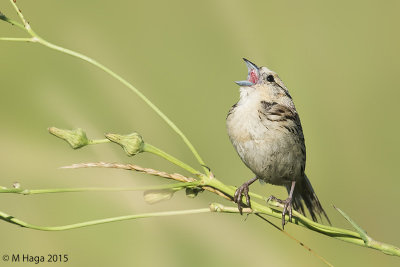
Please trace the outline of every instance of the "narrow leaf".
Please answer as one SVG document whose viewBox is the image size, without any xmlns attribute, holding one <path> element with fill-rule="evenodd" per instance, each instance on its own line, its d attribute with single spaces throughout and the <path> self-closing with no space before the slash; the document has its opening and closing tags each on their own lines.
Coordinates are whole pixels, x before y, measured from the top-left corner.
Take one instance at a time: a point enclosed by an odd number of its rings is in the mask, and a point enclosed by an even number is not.
<svg viewBox="0 0 400 267">
<path fill-rule="evenodd" d="M 335 209 L 351 224 L 360 235 L 360 236 L 363 240 L 365 244 L 368 244 L 371 240 L 371 239 L 367 234 L 367 232 L 363 229 L 353 220 L 344 212 L 340 209 L 334 206 Z"/>
</svg>

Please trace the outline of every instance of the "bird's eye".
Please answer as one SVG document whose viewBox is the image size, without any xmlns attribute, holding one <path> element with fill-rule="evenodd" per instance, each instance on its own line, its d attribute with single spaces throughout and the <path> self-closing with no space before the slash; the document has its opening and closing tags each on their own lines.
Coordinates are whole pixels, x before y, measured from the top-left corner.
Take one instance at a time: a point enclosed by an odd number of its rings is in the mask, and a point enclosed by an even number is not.
<svg viewBox="0 0 400 267">
<path fill-rule="evenodd" d="M 272 75 L 268 75 L 267 77 L 267 81 L 272 82 L 274 82 L 274 76 Z"/>
</svg>

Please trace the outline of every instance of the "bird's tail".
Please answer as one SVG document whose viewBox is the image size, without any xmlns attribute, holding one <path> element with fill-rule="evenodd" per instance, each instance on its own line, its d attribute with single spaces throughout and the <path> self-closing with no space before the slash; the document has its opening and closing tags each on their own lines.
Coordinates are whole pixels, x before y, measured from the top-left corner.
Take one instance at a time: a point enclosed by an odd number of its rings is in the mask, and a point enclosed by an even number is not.
<svg viewBox="0 0 400 267">
<path fill-rule="evenodd" d="M 307 208 L 313 220 L 317 222 L 317 214 L 321 218 L 321 214 L 325 217 L 330 225 L 331 223 L 327 215 L 318 199 L 317 195 L 316 195 L 310 182 L 306 175 L 304 175 L 304 179 L 297 181 L 294 189 L 292 201 L 293 206 L 295 210 L 305 215 L 305 209 L 304 211 L 303 201 Z M 292 186 L 289 185 L 286 187 L 289 193 Z"/>
</svg>

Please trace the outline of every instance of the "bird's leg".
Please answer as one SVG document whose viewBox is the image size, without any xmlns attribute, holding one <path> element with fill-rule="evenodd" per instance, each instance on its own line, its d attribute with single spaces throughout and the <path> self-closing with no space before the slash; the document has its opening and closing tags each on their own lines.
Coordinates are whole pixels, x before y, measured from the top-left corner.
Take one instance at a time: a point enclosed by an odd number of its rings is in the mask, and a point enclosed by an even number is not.
<svg viewBox="0 0 400 267">
<path fill-rule="evenodd" d="M 255 177 L 241 185 L 235 192 L 233 201 L 238 204 L 238 208 L 241 215 L 242 215 L 242 196 L 243 194 L 246 198 L 247 206 L 250 207 L 251 207 L 250 202 L 250 197 L 248 193 L 249 191 L 249 186 L 257 180 L 259 179 L 256 177 Z"/>
<path fill-rule="evenodd" d="M 285 223 L 286 225 L 285 216 L 287 212 L 289 215 L 289 221 L 292 222 L 292 198 L 296 182 L 297 181 L 292 181 L 291 187 L 288 198 L 286 200 L 282 200 L 278 199 L 274 196 L 271 195 L 268 199 L 267 202 L 270 200 L 274 200 L 283 205 L 282 218 L 282 227 L 284 230 Z"/>
</svg>

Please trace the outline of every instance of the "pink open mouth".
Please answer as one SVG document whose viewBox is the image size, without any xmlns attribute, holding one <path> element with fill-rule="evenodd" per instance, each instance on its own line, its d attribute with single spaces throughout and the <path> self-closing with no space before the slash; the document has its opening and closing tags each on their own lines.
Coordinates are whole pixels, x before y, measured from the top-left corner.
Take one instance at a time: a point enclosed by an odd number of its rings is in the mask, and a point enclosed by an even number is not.
<svg viewBox="0 0 400 267">
<path fill-rule="evenodd" d="M 257 73 L 258 71 L 254 69 L 250 70 L 250 71 L 248 75 L 248 81 L 253 82 L 251 83 L 256 84 L 258 81 L 258 75 Z"/>
</svg>

